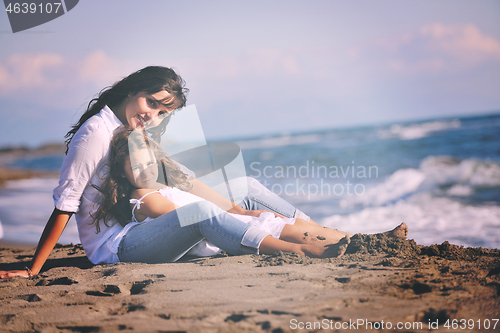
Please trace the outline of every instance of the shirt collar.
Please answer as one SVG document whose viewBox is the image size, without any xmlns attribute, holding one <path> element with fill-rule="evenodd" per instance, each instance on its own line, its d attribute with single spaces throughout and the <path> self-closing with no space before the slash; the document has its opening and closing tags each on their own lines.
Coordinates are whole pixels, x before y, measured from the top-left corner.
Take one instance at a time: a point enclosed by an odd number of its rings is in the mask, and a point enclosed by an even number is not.
<svg viewBox="0 0 500 333">
<path fill-rule="evenodd" d="M 118 127 L 122 125 L 122 123 L 116 116 L 112 110 L 106 105 L 101 111 L 101 116 L 104 121 L 104 122 L 108 129 L 112 132 Z"/>
</svg>

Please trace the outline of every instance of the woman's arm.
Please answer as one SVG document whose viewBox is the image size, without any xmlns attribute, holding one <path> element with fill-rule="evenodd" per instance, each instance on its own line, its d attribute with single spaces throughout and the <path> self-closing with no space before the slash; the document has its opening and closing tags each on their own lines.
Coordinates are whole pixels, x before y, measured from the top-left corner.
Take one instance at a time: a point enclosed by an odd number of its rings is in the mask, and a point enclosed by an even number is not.
<svg viewBox="0 0 500 333">
<path fill-rule="evenodd" d="M 61 211 L 55 208 L 45 227 L 39 242 L 31 264 L 31 274 L 35 275 L 39 273 L 41 269 L 61 235 L 73 213 Z M 20 276 L 29 277 L 29 274 L 27 270 L 18 270 L 16 271 L 0 271 L 0 278 L 4 279 L 16 276 Z"/>
<path fill-rule="evenodd" d="M 143 221 L 146 217 L 155 218 L 161 216 L 178 208 L 179 207 L 159 193 L 153 193 L 148 195 L 142 199 L 142 204 L 136 209 L 134 213 L 138 221 Z M 133 192 L 131 198 L 138 199 L 151 192 L 156 191 L 151 189 L 139 189 Z"/>
<path fill-rule="evenodd" d="M 192 185 L 192 189 L 188 192 L 202 198 L 215 204 L 219 207 L 228 212 L 241 215 L 248 215 L 257 217 L 262 213 L 268 211 L 262 210 L 247 210 L 225 198 L 210 187 L 196 179 L 190 179 L 189 181 Z M 279 214 L 275 213 L 273 214 L 278 217 L 284 217 Z"/>
</svg>

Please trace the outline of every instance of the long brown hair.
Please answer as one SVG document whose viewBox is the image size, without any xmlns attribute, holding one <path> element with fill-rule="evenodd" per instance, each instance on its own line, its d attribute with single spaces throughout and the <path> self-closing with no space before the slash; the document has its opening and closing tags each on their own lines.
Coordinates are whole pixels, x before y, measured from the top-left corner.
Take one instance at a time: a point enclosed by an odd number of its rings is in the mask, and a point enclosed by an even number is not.
<svg viewBox="0 0 500 333">
<path fill-rule="evenodd" d="M 110 145 L 109 160 L 110 164 L 109 171 L 100 189 L 102 197 L 99 207 L 92 217 L 98 233 L 100 231 L 99 222 L 102 220 L 106 226 L 108 221 L 113 218 L 123 226 L 130 222 L 132 217 L 132 213 L 130 205 L 130 197 L 132 192 L 136 189 L 125 176 L 125 164 L 131 153 L 138 150 L 145 149 L 150 149 L 154 155 L 158 163 L 159 173 L 158 182 L 187 191 L 191 190 L 192 186 L 188 181 L 188 176 L 179 169 L 178 165 L 174 163 L 155 141 L 151 138 L 141 129 L 132 130 L 131 128 L 123 126 L 116 131 Z"/>
<path fill-rule="evenodd" d="M 175 97 L 167 106 L 177 109 L 185 106 L 186 102 L 186 95 L 189 90 L 185 86 L 185 82 L 173 69 L 159 66 L 149 66 L 133 73 L 112 85 L 103 89 L 96 98 L 92 99 L 89 103 L 86 111 L 79 120 L 65 136 L 67 148 L 65 153 L 67 153 L 71 140 L 80 127 L 90 118 L 100 112 L 103 107 L 107 105 L 112 109 L 120 104 L 130 95 L 134 95 L 140 92 L 145 92 L 151 94 L 164 90 L 170 93 Z M 165 130 L 165 128 L 169 121 L 169 117 L 166 117 L 153 131 L 154 138 L 158 141 L 160 136 Z"/>
</svg>

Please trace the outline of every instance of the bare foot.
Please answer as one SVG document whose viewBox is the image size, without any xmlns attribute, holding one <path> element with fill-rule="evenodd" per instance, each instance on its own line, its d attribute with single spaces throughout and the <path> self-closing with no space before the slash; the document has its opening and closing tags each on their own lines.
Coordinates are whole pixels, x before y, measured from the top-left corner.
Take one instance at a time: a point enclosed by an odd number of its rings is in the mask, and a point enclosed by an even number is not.
<svg viewBox="0 0 500 333">
<path fill-rule="evenodd" d="M 298 248 L 295 252 L 309 257 L 317 258 L 321 258 L 340 257 L 345 253 L 350 242 L 350 236 L 346 235 L 346 236 L 342 238 L 339 242 L 335 244 L 331 244 L 324 246 L 305 244 L 297 244 Z"/>
<path fill-rule="evenodd" d="M 326 247 L 322 246 L 307 244 L 298 244 L 300 250 L 294 251 L 297 253 L 301 255 L 303 255 L 314 258 L 322 258 L 325 252 L 326 248 Z"/>
<path fill-rule="evenodd" d="M 326 246 L 326 249 L 323 255 L 324 258 L 333 257 L 339 257 L 343 255 L 346 251 L 350 242 L 350 235 L 345 235 L 338 243 L 334 244 L 330 244 Z"/>
<path fill-rule="evenodd" d="M 399 238 L 406 239 L 408 234 L 408 229 L 407 225 L 403 222 L 391 231 L 384 232 L 385 235 Z"/>
</svg>

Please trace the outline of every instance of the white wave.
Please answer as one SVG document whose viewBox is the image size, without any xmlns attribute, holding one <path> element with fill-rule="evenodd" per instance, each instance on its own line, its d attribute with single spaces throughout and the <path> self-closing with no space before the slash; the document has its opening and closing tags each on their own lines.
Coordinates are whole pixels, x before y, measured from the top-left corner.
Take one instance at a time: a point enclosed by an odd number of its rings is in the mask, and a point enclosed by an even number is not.
<svg viewBox="0 0 500 333">
<path fill-rule="evenodd" d="M 4 235 L 4 234 L 3 230 L 2 225 L 0 220 L 0 239 L 2 239 Z"/>
<path fill-rule="evenodd" d="M 54 178 L 33 178 L 6 182 L 5 186 L 0 193 L 0 216 L 2 220 L 4 232 L 4 239 L 7 241 L 36 244 L 47 221 L 54 208 L 54 203 L 52 197 L 52 189 L 58 185 L 58 179 Z M 75 222 L 70 222 L 63 233 L 59 241 L 63 243 L 79 243 L 78 231 Z"/>
<path fill-rule="evenodd" d="M 343 207 L 352 207 L 360 204 L 364 206 L 378 206 L 404 199 L 416 193 L 429 192 L 437 192 L 440 194 L 455 196 L 467 196 L 472 194 L 476 188 L 495 187 L 500 186 L 500 165 L 496 162 L 488 160 L 472 159 L 459 160 L 449 156 L 429 156 L 422 161 L 419 169 L 402 169 L 398 170 L 388 177 L 384 182 L 366 190 L 363 195 L 352 197 L 347 197 L 340 202 Z"/>
<path fill-rule="evenodd" d="M 293 135 L 287 134 L 277 137 L 270 137 L 251 140 L 242 140 L 235 142 L 237 144 L 243 149 L 269 148 L 282 146 L 295 145 L 299 145 L 312 143 L 319 142 L 324 138 L 324 135 L 316 134 Z"/>
<path fill-rule="evenodd" d="M 457 184 L 452 186 L 452 187 L 445 191 L 446 194 L 450 196 L 462 197 L 466 197 L 472 195 L 474 191 L 473 187 L 465 185 L 459 184 Z"/>
<path fill-rule="evenodd" d="M 41 191 L 49 193 L 52 193 L 52 191 L 58 184 L 58 178 L 30 178 L 28 179 L 24 179 L 11 181 L 7 181 L 4 188 L 9 190 L 30 191 Z"/>
<path fill-rule="evenodd" d="M 413 239 L 419 244 L 428 245 L 448 241 L 453 244 L 476 247 L 481 246 L 489 248 L 500 248 L 500 207 L 492 205 L 474 206 L 460 203 L 445 197 L 437 198 L 428 193 L 424 193 L 413 197 L 407 201 L 399 201 L 391 205 L 380 207 L 372 207 L 366 208 L 361 211 L 344 216 L 336 215 L 325 218 L 321 221 L 322 225 L 353 233 L 375 233 L 389 230 L 404 221 L 409 227 L 408 238 Z"/>
<path fill-rule="evenodd" d="M 437 121 L 427 122 L 416 124 L 403 125 L 399 124 L 394 124 L 389 127 L 389 129 L 379 130 L 378 134 L 380 138 L 398 138 L 402 140 L 410 140 L 417 139 L 429 136 L 433 133 L 439 131 L 455 128 L 461 127 L 461 122 L 457 119 L 446 121 Z"/>
<path fill-rule="evenodd" d="M 429 156 L 423 160 L 420 166 L 420 170 L 426 175 L 426 178 L 423 187 L 427 189 L 433 189 L 438 186 L 458 184 L 474 188 L 489 187 L 495 187 L 500 186 L 500 164 L 488 159 L 483 160 L 473 158 L 461 160 L 448 156 Z"/>
</svg>

